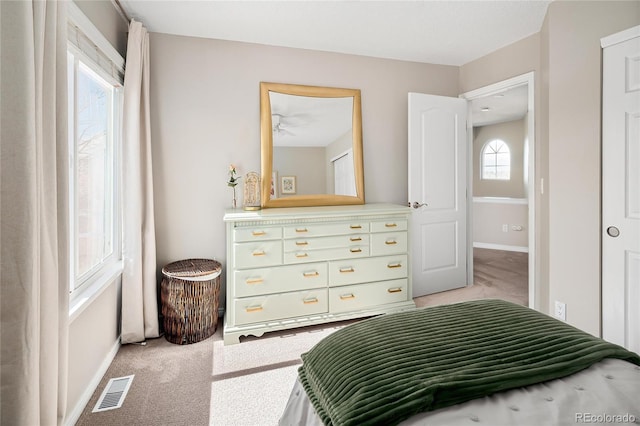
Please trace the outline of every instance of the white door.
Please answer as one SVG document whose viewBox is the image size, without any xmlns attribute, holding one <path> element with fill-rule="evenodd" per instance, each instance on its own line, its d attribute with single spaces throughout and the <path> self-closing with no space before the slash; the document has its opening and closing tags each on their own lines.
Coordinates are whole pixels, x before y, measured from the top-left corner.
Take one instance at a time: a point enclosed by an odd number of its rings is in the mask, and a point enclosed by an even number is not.
<svg viewBox="0 0 640 426">
<path fill-rule="evenodd" d="M 467 285 L 467 201 L 466 197 L 467 179 L 467 145 L 466 126 L 467 102 L 463 99 L 413 93 L 409 93 L 409 163 L 408 190 L 409 202 L 413 207 L 411 222 L 411 253 L 413 296 L 415 297 L 461 287 Z"/>
<path fill-rule="evenodd" d="M 602 286 L 603 338 L 640 353 L 640 26 L 635 38 L 606 47 L 603 52 L 603 141 L 602 246 Z"/>
</svg>

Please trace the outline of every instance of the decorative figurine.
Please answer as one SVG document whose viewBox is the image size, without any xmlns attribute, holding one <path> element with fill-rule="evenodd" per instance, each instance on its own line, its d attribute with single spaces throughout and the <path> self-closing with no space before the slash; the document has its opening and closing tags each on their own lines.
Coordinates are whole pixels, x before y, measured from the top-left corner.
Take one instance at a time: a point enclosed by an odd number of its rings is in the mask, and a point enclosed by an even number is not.
<svg viewBox="0 0 640 426">
<path fill-rule="evenodd" d="M 257 172 L 250 172 L 246 174 L 244 184 L 244 191 L 243 208 L 246 210 L 260 210 L 261 198 L 260 177 Z"/>
</svg>

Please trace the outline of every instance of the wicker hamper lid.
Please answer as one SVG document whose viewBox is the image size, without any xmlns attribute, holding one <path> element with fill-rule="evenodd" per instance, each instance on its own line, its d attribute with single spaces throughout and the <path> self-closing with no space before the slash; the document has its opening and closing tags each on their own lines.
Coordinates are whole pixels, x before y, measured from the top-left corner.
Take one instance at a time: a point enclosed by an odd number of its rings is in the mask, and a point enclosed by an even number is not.
<svg viewBox="0 0 640 426">
<path fill-rule="evenodd" d="M 174 262 L 167 265 L 162 269 L 162 273 L 167 276 L 174 278 L 180 278 L 198 281 L 203 281 L 212 280 L 221 274 L 221 264 L 215 260 L 205 259 L 188 259 Z"/>
</svg>

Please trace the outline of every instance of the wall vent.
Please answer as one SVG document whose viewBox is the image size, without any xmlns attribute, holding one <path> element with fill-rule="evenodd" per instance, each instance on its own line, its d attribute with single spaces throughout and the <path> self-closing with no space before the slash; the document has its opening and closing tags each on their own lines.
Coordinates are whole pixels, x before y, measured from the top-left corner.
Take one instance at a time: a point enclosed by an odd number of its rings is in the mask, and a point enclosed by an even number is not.
<svg viewBox="0 0 640 426">
<path fill-rule="evenodd" d="M 110 379 L 105 388 L 102 394 L 98 400 L 92 412 L 98 412 L 120 408 L 122 405 L 135 375 L 128 376 Z"/>
</svg>

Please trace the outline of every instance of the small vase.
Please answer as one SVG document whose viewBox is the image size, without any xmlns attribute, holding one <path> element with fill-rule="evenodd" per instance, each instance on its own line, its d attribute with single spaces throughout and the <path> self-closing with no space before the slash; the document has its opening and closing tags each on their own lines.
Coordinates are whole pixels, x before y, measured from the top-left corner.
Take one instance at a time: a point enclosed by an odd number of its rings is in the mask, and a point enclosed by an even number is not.
<svg viewBox="0 0 640 426">
<path fill-rule="evenodd" d="M 233 191 L 232 208 L 235 209 L 237 208 L 236 191 L 236 190 L 235 186 L 232 187 Z"/>
</svg>

